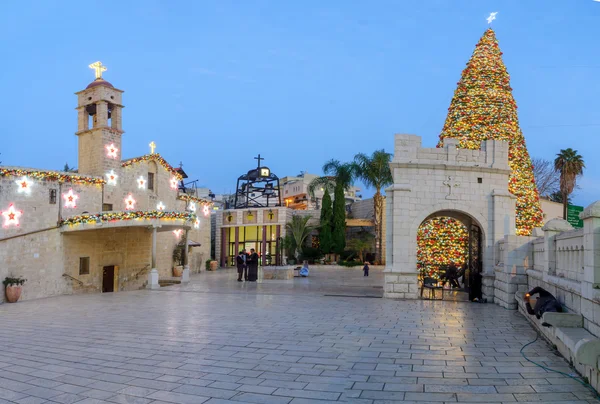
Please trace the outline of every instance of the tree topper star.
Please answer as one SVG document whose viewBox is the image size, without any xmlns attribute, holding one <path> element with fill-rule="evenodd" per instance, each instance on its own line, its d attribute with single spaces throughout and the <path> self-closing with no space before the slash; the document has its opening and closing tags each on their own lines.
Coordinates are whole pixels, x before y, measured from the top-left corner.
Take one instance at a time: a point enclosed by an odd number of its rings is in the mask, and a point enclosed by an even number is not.
<svg viewBox="0 0 600 404">
<path fill-rule="evenodd" d="M 491 24 L 493 20 L 497 19 L 496 18 L 496 14 L 497 16 L 498 12 L 492 12 L 487 19 L 488 24 Z"/>
</svg>

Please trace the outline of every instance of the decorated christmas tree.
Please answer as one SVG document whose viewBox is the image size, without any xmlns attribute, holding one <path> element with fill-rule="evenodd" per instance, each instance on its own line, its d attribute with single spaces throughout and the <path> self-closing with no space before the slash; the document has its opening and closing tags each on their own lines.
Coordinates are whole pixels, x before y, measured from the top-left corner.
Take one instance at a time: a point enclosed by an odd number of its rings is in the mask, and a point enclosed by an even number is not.
<svg viewBox="0 0 600 404">
<path fill-rule="evenodd" d="M 440 278 L 440 268 L 451 263 L 461 267 L 467 260 L 468 256 L 468 232 L 466 226 L 461 222 L 455 219 L 447 217 L 441 217 L 439 218 L 434 218 L 424 222 L 420 227 L 417 236 L 417 267 L 423 277 L 431 277 L 436 279 Z"/>
<path fill-rule="evenodd" d="M 529 235 L 534 227 L 542 226 L 542 212 L 540 206 L 539 197 L 533 174 L 533 168 L 518 121 L 517 108 L 510 85 L 510 78 L 502 59 L 500 50 L 494 31 L 490 28 L 482 36 L 457 85 L 440 138 L 438 148 L 442 146 L 444 137 L 459 139 L 459 148 L 480 149 L 482 141 L 490 139 L 509 141 L 509 163 L 511 170 L 509 181 L 509 191 L 517 197 L 516 208 L 516 226 L 518 235 Z"/>
</svg>

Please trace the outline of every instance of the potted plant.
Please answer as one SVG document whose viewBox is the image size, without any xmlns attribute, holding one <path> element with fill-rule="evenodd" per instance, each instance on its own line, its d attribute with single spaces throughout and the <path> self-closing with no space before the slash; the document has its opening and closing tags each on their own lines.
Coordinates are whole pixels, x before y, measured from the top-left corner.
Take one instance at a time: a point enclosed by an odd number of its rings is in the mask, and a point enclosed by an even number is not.
<svg viewBox="0 0 600 404">
<path fill-rule="evenodd" d="M 173 251 L 173 260 L 175 264 L 173 268 L 173 277 L 181 277 L 183 273 L 184 259 L 184 244 L 179 242 Z"/>
<path fill-rule="evenodd" d="M 5 287 L 5 291 L 7 302 L 13 303 L 18 301 L 22 292 L 22 286 L 26 281 L 26 279 L 19 277 L 11 277 L 7 276 L 4 280 L 3 283 Z"/>
</svg>

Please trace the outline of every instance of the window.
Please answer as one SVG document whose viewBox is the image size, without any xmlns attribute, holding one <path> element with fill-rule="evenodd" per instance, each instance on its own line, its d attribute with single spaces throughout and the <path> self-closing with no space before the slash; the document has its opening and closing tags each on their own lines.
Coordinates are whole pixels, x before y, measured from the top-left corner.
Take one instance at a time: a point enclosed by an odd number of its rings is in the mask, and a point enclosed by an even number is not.
<svg viewBox="0 0 600 404">
<path fill-rule="evenodd" d="M 484 180 L 480 177 L 477 178 L 478 183 L 480 183 L 480 185 L 483 181 Z"/>
<path fill-rule="evenodd" d="M 79 268 L 79 275 L 86 275 L 90 273 L 89 270 L 89 257 L 80 257 Z"/>
<path fill-rule="evenodd" d="M 147 179 L 147 188 L 150 190 L 154 190 L 154 173 L 150 173 L 149 171 Z"/>
<path fill-rule="evenodd" d="M 55 189 L 50 189 L 49 192 L 49 203 L 52 204 L 56 204 L 56 200 L 57 190 Z"/>
<path fill-rule="evenodd" d="M 103 203 L 102 208 L 103 211 L 112 211 L 113 209 L 113 205 L 111 204 L 107 204 Z"/>
</svg>

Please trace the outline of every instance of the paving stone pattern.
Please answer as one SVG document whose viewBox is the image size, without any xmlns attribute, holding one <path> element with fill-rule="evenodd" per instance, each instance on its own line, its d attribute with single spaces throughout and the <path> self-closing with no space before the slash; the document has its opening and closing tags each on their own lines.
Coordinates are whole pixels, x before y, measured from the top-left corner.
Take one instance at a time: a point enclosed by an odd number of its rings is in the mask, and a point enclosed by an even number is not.
<svg viewBox="0 0 600 404">
<path fill-rule="evenodd" d="M 395 301 L 378 298 L 326 296 L 335 292 L 335 283 L 345 296 L 372 296 L 382 280 L 381 271 L 372 271 L 370 278 L 363 278 L 360 269 L 317 270 L 307 279 L 237 284 L 233 270 L 197 274 L 189 285 L 168 287 L 157 291 L 142 291 L 60 297 L 0 305 L 0 403 L 80 403 L 162 404 L 167 403 L 241 403 L 290 404 L 340 402 L 367 404 L 400 402 L 495 403 L 524 402 L 549 403 L 578 403 L 595 402 L 592 394 L 568 377 L 546 371 L 524 360 L 518 350 L 536 335 L 520 314 L 493 305 L 461 302 Z M 565 361 L 540 340 L 526 349 L 529 356 L 549 367 L 571 373 Z"/>
</svg>

